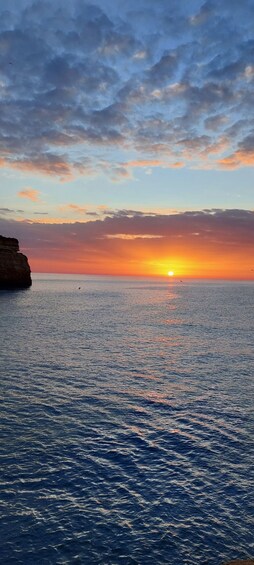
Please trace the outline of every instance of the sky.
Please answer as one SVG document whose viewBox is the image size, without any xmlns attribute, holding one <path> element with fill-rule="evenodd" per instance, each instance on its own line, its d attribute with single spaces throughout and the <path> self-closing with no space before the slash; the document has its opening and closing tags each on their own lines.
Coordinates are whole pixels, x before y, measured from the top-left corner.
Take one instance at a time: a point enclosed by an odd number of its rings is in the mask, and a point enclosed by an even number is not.
<svg viewBox="0 0 254 565">
<path fill-rule="evenodd" d="M 165 276 L 171 270 L 178 277 L 254 279 L 254 26 L 254 0 L 89 0 L 57 1 L 1 0 L 0 13 L 0 234 L 19 238 L 21 251 L 28 256 L 32 271 L 47 272 L 126 275 Z"/>
</svg>

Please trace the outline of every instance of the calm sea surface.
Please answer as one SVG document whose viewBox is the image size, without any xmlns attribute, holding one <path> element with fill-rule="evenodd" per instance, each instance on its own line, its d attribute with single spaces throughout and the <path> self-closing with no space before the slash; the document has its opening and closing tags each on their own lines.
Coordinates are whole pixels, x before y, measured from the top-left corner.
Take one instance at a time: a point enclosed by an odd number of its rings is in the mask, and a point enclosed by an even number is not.
<svg viewBox="0 0 254 565">
<path fill-rule="evenodd" d="M 250 283 L 187 282 L 123 279 L 100 277 L 49 277 L 37 275 L 30 290 L 15 292 L 0 292 L 2 406 L 1 411 L 1 517 L 1 563 L 6 564 L 197 565 L 219 565 L 227 559 L 254 555 L 254 450 L 253 303 L 254 285 Z"/>
</svg>

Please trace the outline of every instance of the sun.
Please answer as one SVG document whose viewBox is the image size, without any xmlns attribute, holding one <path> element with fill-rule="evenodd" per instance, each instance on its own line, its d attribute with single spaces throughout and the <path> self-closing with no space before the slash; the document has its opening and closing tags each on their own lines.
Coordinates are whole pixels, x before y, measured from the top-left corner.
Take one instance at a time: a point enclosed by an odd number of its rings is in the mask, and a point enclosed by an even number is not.
<svg viewBox="0 0 254 565">
<path fill-rule="evenodd" d="M 174 275 L 174 271 L 170 270 L 172 271 L 168 271 L 168 275 L 169 277 L 173 277 Z"/>
</svg>

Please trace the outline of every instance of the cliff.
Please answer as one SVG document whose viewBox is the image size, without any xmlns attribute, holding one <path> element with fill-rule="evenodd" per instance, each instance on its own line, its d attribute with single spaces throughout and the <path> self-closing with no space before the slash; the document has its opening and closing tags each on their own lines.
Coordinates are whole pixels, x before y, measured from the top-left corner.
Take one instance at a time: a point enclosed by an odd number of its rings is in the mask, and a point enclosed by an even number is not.
<svg viewBox="0 0 254 565">
<path fill-rule="evenodd" d="M 31 286 L 32 283 L 31 278 L 31 273 L 27 258 L 26 256 L 19 252 L 19 243 L 17 239 L 13 238 L 8 238 L 0 235 L 0 289 L 4 289 L 25 288 Z"/>
</svg>

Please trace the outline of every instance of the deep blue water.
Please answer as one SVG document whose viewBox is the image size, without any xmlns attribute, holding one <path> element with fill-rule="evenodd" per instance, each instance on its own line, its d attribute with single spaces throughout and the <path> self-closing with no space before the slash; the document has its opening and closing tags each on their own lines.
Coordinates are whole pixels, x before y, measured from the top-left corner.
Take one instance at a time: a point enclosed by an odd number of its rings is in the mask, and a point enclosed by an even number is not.
<svg viewBox="0 0 254 565">
<path fill-rule="evenodd" d="M 254 474 L 253 283 L 193 283 L 89 277 L 46 278 L 37 276 L 30 290 L 0 293 L 1 329 L 1 381 L 2 385 L 1 434 L 3 439 L 1 453 L 1 562 L 6 564 L 168 565 L 221 565 L 224 560 L 254 555 L 254 527 L 253 514 Z"/>
</svg>

